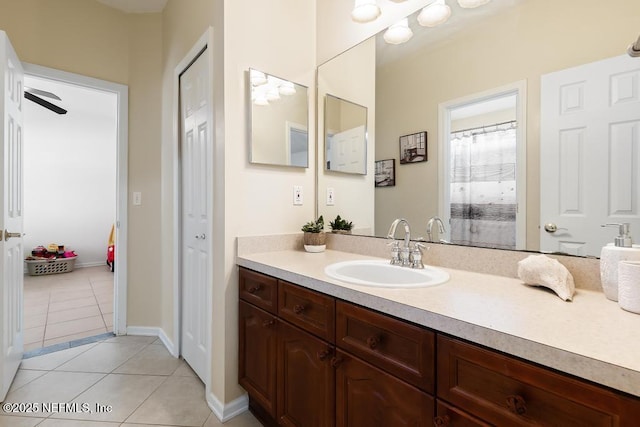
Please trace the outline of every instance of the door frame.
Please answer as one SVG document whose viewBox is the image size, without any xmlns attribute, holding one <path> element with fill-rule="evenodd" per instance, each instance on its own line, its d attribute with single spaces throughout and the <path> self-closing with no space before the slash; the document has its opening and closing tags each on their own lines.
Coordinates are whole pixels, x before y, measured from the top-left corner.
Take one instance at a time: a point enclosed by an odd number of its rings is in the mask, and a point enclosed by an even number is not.
<svg viewBox="0 0 640 427">
<path fill-rule="evenodd" d="M 517 123 L 516 136 L 517 140 L 516 157 L 517 208 L 516 213 L 516 250 L 522 250 L 526 248 L 526 199 L 527 163 L 526 159 L 527 141 L 526 109 L 527 101 L 527 80 L 521 80 L 509 84 L 441 103 L 438 107 L 438 172 L 439 182 L 438 191 L 439 215 L 447 225 L 451 213 L 445 208 L 450 206 L 450 175 L 446 166 L 450 161 L 450 147 L 449 138 L 451 131 L 451 110 L 491 99 L 516 94 L 516 117 Z M 447 227 L 447 237 L 450 232 L 450 227 Z"/>
<path fill-rule="evenodd" d="M 25 75 L 47 79 L 73 85 L 115 94 L 117 98 L 116 169 L 116 237 L 115 258 L 117 262 L 114 277 L 114 295 L 113 325 L 115 335 L 123 335 L 127 333 L 127 278 L 128 196 L 128 86 L 64 71 L 23 62 Z M 108 237 L 105 233 L 105 243 Z M 105 260 L 106 258 L 106 244 L 105 246 Z"/>
<path fill-rule="evenodd" d="M 182 316 L 181 277 L 182 247 L 181 186 L 180 137 L 181 132 L 180 101 L 180 77 L 198 57 L 202 56 L 206 59 L 208 71 L 209 87 L 208 101 L 212 107 L 209 111 L 207 121 L 210 129 L 209 136 L 214 144 L 215 138 L 213 95 L 214 91 L 213 70 L 214 59 L 213 50 L 214 45 L 213 28 L 209 27 L 178 64 L 174 69 L 172 80 L 172 143 L 171 152 L 172 156 L 173 216 L 172 230 L 173 244 L 173 274 L 172 278 L 173 288 L 173 344 L 169 349 L 174 357 L 179 357 L 181 353 L 182 339 L 181 320 Z M 207 321 L 205 327 L 207 355 L 206 377 L 202 379 L 205 385 L 208 401 L 211 388 L 212 336 L 213 260 L 210 255 L 207 266 L 209 279 L 205 293 L 207 301 L 205 317 Z M 212 182 L 213 193 L 207 203 L 211 213 L 207 235 L 213 236 L 213 200 L 217 191 Z M 210 254 L 214 253 L 214 238 L 208 239 L 210 246 Z M 214 158 L 210 164 L 215 167 Z"/>
</svg>

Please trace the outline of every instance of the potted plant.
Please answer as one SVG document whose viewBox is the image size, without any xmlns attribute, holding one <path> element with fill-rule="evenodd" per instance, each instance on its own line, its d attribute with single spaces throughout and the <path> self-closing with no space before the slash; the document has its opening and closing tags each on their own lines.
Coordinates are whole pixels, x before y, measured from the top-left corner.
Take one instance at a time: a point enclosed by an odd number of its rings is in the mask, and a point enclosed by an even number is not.
<svg viewBox="0 0 640 427">
<path fill-rule="evenodd" d="M 323 252 L 326 248 L 326 236 L 324 230 L 324 221 L 322 215 L 317 218 L 317 220 L 308 222 L 302 226 L 301 230 L 304 232 L 303 238 L 305 250 L 309 252 Z"/>
<path fill-rule="evenodd" d="M 353 223 L 342 218 L 338 214 L 334 221 L 330 221 L 330 226 L 333 233 L 350 234 L 353 227 Z"/>
</svg>

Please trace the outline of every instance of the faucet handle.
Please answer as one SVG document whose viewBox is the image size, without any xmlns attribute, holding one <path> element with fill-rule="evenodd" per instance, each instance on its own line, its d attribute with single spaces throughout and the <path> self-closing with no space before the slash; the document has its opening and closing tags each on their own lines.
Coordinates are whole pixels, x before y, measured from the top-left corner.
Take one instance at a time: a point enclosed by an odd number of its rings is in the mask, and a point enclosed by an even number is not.
<svg viewBox="0 0 640 427">
<path fill-rule="evenodd" d="M 399 242 L 395 240 L 387 244 L 387 246 L 391 246 L 391 258 L 390 262 L 392 265 L 396 265 L 401 264 L 400 257 L 400 253 Z"/>
<path fill-rule="evenodd" d="M 411 250 L 410 257 L 410 268 L 416 268 L 421 269 L 425 267 L 422 261 L 422 249 L 430 249 L 425 245 L 421 243 L 416 242 Z"/>
</svg>

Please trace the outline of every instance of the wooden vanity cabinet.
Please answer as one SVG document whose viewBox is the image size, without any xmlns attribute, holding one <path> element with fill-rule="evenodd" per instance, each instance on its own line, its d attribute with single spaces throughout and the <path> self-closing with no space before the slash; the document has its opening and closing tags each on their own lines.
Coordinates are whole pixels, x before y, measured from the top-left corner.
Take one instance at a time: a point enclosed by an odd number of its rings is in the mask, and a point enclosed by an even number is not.
<svg viewBox="0 0 640 427">
<path fill-rule="evenodd" d="M 490 424 L 501 426 L 529 426 L 538 425 L 571 427 L 587 427 L 594 426 L 620 427 L 638 425 L 640 418 L 640 400 L 514 358 L 506 355 L 455 339 L 438 334 L 437 345 L 437 396 L 441 399 Z"/>
</svg>

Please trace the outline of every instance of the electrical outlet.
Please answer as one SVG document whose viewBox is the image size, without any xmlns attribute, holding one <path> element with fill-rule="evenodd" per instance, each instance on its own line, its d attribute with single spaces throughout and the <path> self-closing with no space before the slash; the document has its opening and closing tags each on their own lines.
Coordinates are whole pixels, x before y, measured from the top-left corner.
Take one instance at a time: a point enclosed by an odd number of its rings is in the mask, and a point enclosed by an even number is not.
<svg viewBox="0 0 640 427">
<path fill-rule="evenodd" d="M 138 206 L 142 204 L 141 192 L 133 192 L 133 205 Z"/>
<path fill-rule="evenodd" d="M 326 192 L 326 205 L 329 206 L 333 206 L 335 203 L 335 195 L 334 188 L 330 187 L 327 187 Z"/>
<path fill-rule="evenodd" d="M 303 190 L 302 186 L 296 186 L 298 185 L 294 186 L 293 187 L 293 205 L 303 205 Z"/>
</svg>

